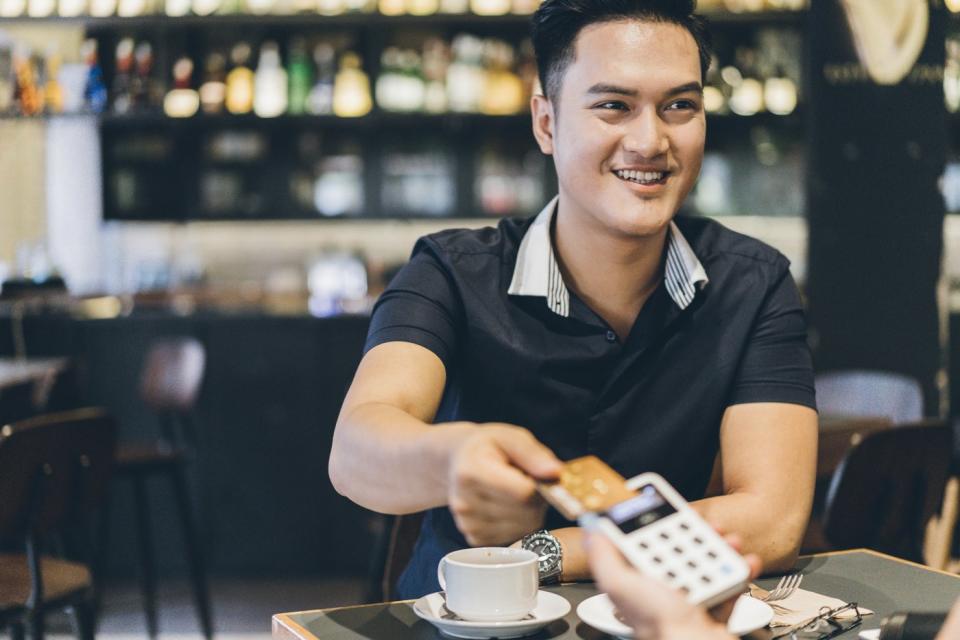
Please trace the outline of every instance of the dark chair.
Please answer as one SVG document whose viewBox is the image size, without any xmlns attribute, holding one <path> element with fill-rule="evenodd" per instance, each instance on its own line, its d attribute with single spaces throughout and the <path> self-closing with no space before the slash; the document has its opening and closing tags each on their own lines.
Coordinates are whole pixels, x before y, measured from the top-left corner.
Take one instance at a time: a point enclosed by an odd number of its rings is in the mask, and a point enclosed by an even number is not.
<svg viewBox="0 0 960 640">
<path fill-rule="evenodd" d="M 156 604 L 156 576 L 147 489 L 147 479 L 153 476 L 161 476 L 170 481 L 184 538 L 194 600 L 202 632 L 206 638 L 212 638 L 212 620 L 206 574 L 187 484 L 186 469 L 191 460 L 196 440 L 196 431 L 192 415 L 202 382 L 205 366 L 205 350 L 200 342 L 192 338 L 174 338 L 156 342 L 149 351 L 142 371 L 140 391 L 142 400 L 157 416 L 160 428 L 156 441 L 149 445 L 120 444 L 115 461 L 117 477 L 129 480 L 133 487 L 139 548 L 140 582 L 149 637 L 156 638 L 158 631 Z M 97 563 L 98 570 L 102 569 L 109 536 L 109 518 L 106 513 L 101 524 L 99 547 L 101 555 Z"/>
<path fill-rule="evenodd" d="M 44 633 L 44 618 L 48 611 L 70 607 L 74 612 L 79 636 L 84 640 L 93 640 L 95 630 L 92 577 L 88 565 L 43 554 L 52 537 L 68 528 L 75 534 L 85 532 L 85 516 L 98 507 L 106 493 L 114 457 L 115 427 L 113 420 L 100 409 L 83 409 L 69 412 L 39 416 L 3 426 L 0 433 L 0 538 L 10 540 L 21 538 L 25 541 L 25 553 L 0 553 L 0 628 L 8 624 L 13 640 L 23 639 L 25 626 L 34 640 L 42 640 Z"/>
<path fill-rule="evenodd" d="M 406 515 L 389 517 L 376 543 L 371 563 L 370 579 L 366 596 L 367 602 L 383 602 L 397 599 L 396 582 L 410 560 L 424 517 L 424 512 Z"/>
<path fill-rule="evenodd" d="M 927 522 L 940 510 L 949 472 L 952 442 L 951 428 L 943 423 L 924 423 L 871 433 L 849 451 L 834 475 L 827 493 L 822 532 L 832 546 L 839 549 L 865 547 L 917 562 L 923 562 L 923 543 Z"/>
</svg>

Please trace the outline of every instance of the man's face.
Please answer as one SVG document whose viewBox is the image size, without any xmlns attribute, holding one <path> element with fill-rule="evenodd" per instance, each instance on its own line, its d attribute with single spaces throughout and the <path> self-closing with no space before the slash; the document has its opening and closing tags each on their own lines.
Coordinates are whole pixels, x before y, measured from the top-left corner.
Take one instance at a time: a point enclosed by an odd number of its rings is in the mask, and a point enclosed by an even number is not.
<svg viewBox="0 0 960 640">
<path fill-rule="evenodd" d="M 576 58 L 566 69 L 555 105 L 541 96 L 534 99 L 535 134 L 544 153 L 552 154 L 558 174 L 563 216 L 577 216 L 582 222 L 619 235 L 635 237 L 656 235 L 668 224 L 695 183 L 703 158 L 706 124 L 703 107 L 699 52 L 693 36 L 679 25 L 629 20 L 594 24 L 581 31 L 575 42 Z"/>
</svg>

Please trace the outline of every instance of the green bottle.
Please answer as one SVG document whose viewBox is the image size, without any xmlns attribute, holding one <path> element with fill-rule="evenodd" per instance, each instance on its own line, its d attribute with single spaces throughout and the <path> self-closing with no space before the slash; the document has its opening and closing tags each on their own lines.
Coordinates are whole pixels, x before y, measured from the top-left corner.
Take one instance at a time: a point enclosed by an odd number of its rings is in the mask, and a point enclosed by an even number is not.
<svg viewBox="0 0 960 640">
<path fill-rule="evenodd" d="M 292 115 L 301 115 L 307 112 L 307 103 L 312 85 L 312 66 L 308 56 L 305 41 L 301 38 L 297 38 L 292 41 L 290 49 L 288 72 L 289 84 L 288 113 Z"/>
</svg>

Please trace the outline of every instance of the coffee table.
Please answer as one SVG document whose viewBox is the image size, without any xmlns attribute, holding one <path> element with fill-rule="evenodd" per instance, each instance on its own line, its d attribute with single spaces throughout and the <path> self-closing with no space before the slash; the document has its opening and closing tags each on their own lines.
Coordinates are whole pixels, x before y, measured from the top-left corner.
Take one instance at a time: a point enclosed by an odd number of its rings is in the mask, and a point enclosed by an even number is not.
<svg viewBox="0 0 960 640">
<path fill-rule="evenodd" d="M 877 628 L 882 617 L 897 611 L 946 611 L 960 594 L 960 576 L 934 570 L 873 551 L 860 549 L 801 557 L 795 567 L 804 574 L 803 588 L 849 601 L 855 601 L 877 613 L 864 619 L 863 628 Z M 275 614 L 272 625 L 274 640 L 435 640 L 443 637 L 433 626 L 417 617 L 411 608 L 412 600 L 332 609 Z M 592 583 L 578 583 L 546 588 L 568 599 L 572 606 L 569 614 L 532 638 L 536 639 L 597 640 L 608 637 L 577 619 L 576 607 L 583 600 L 598 593 Z M 772 589 L 778 578 L 772 577 L 755 581 L 762 587 Z M 851 630 L 837 638 L 857 638 L 858 630 Z"/>
</svg>

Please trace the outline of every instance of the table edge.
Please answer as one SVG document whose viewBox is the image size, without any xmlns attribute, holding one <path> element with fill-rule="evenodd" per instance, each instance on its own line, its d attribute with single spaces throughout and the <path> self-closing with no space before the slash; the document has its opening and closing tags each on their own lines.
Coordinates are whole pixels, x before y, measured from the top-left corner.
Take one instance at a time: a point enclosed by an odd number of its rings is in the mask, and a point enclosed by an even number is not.
<svg viewBox="0 0 960 640">
<path fill-rule="evenodd" d="M 300 612 L 280 613 L 272 615 L 272 622 L 271 637 L 275 639 L 283 637 L 292 640 L 300 640 L 313 637 L 309 631 L 293 620 L 291 616 L 301 613 L 309 613 L 307 612 Z"/>
<path fill-rule="evenodd" d="M 960 575 L 929 567 L 925 565 L 866 548 L 856 548 L 803 555 L 798 558 L 803 559 L 812 559 L 861 553 L 911 566 L 933 573 L 939 574 L 960 580 Z M 389 601 L 375 603 L 370 603 L 320 609 L 288 612 L 273 614 L 274 625 L 283 625 L 288 631 L 293 631 L 292 627 L 303 631 L 301 626 L 294 622 L 290 616 L 313 613 L 327 613 L 371 606 L 399 604 L 412 604 L 416 599 Z"/>
<path fill-rule="evenodd" d="M 800 556 L 800 558 L 817 558 L 862 553 L 874 556 L 879 558 L 896 562 L 934 573 L 950 577 L 956 579 L 960 579 L 960 575 L 943 570 L 927 566 L 923 564 L 893 556 L 885 553 L 870 549 L 864 548 L 852 549 L 833 551 Z"/>
</svg>

